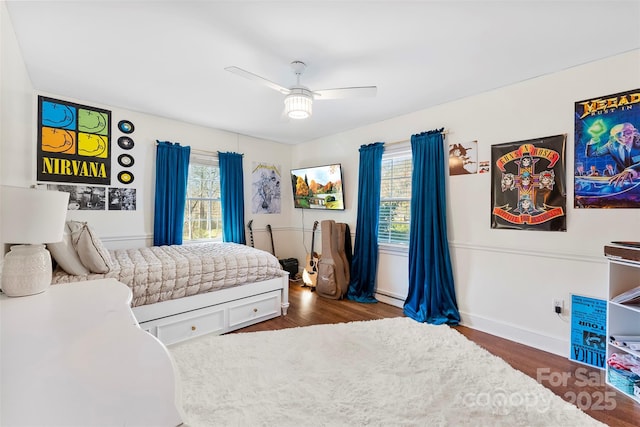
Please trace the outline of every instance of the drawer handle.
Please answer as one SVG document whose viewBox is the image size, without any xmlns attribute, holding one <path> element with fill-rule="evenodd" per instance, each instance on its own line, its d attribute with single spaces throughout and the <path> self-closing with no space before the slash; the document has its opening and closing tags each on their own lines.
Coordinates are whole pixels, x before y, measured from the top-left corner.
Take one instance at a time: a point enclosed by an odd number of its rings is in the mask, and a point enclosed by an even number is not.
<svg viewBox="0 0 640 427">
<path fill-rule="evenodd" d="M 253 309 L 254 313 L 255 313 L 259 310 L 256 308 Z"/>
<path fill-rule="evenodd" d="M 191 326 L 191 330 L 194 331 L 196 330 L 196 326 Z"/>
</svg>

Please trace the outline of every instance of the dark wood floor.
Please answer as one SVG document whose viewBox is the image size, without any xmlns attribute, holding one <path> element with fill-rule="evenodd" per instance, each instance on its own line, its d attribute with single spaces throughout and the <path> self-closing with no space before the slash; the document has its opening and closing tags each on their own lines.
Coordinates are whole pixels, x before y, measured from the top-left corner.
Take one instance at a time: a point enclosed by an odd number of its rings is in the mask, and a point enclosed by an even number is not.
<svg viewBox="0 0 640 427">
<path fill-rule="evenodd" d="M 572 362 L 567 358 L 555 355 L 462 326 L 454 328 L 485 349 L 507 361 L 510 365 L 535 379 L 564 399 L 575 404 L 594 418 L 612 427 L 640 427 L 640 405 L 604 383 L 604 372 L 584 365 Z M 402 309 L 383 303 L 371 304 L 362 304 L 349 301 L 335 301 L 318 297 L 316 293 L 291 281 L 290 290 L 290 307 L 287 315 L 239 330 L 234 333 L 282 329 L 286 328 L 312 325 L 376 319 L 404 316 Z M 566 381 L 560 380 L 564 376 Z"/>
</svg>

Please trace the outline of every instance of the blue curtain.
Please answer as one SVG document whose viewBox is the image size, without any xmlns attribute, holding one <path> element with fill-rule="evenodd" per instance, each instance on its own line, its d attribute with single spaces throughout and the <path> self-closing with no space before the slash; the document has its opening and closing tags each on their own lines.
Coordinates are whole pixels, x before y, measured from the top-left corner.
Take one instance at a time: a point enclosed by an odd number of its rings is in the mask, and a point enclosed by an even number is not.
<svg viewBox="0 0 640 427">
<path fill-rule="evenodd" d="M 404 306 L 404 313 L 415 320 L 426 323 L 455 325 L 459 323 L 460 317 L 457 306 L 447 235 L 445 181 L 446 171 L 444 142 L 441 129 L 411 136 L 411 142 L 413 162 L 409 256 L 409 291 Z"/>
<path fill-rule="evenodd" d="M 245 244 L 244 219 L 244 190 L 243 177 L 242 154 L 230 152 L 224 153 L 218 151 L 220 172 L 221 196 L 221 200 L 223 231 L 223 241 Z"/>
<path fill-rule="evenodd" d="M 346 299 L 364 303 L 376 303 L 377 301 L 374 296 L 378 257 L 378 231 L 382 156 L 384 149 L 382 141 L 367 145 L 362 145 L 359 150 L 360 154 L 358 192 L 358 201 L 356 234 L 349 287 Z"/>
<path fill-rule="evenodd" d="M 187 186 L 190 150 L 189 146 L 182 147 L 180 144 L 163 141 L 157 141 L 156 172 L 154 223 L 154 246 L 182 244 L 182 239 Z"/>
</svg>

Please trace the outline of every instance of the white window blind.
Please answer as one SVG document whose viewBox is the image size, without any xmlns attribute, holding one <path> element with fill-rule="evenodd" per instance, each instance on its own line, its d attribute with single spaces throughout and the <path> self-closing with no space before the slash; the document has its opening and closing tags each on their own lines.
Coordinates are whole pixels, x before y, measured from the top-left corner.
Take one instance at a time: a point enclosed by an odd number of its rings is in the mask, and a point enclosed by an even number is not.
<svg viewBox="0 0 640 427">
<path fill-rule="evenodd" d="M 381 187 L 381 201 L 379 211 L 378 244 L 409 245 L 410 219 L 411 180 L 412 172 L 412 157 L 410 148 L 408 144 L 402 147 L 396 147 L 392 150 L 385 150 L 382 160 Z"/>
<path fill-rule="evenodd" d="M 183 235 L 183 240 L 187 241 L 204 240 L 222 240 L 222 225 L 220 191 L 220 176 L 217 156 L 198 154 L 192 152 L 190 156 L 190 162 L 188 176 L 187 194 L 185 208 Z"/>
</svg>

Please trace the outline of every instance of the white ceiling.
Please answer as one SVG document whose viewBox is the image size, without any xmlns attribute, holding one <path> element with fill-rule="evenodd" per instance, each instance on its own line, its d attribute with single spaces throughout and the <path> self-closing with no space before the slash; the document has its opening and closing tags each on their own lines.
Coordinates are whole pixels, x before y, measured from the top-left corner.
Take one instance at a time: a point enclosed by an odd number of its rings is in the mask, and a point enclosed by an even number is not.
<svg viewBox="0 0 640 427">
<path fill-rule="evenodd" d="M 295 144 L 380 121 L 634 49 L 640 48 L 640 1 L 304 1 L 178 1 L 142 0 L 134 1 L 92 0 L 88 1 L 7 1 L 8 9 L 33 86 L 37 90 L 281 142 Z M 283 118 L 283 94 L 223 70 L 227 66 L 238 66 L 287 87 L 295 85 L 295 76 L 289 65 L 292 60 L 301 60 L 308 64 L 301 83 L 313 89 L 375 85 L 379 90 L 375 98 L 314 101 L 312 118 L 300 121 Z M 616 78 L 614 70 L 604 78 Z"/>
</svg>

